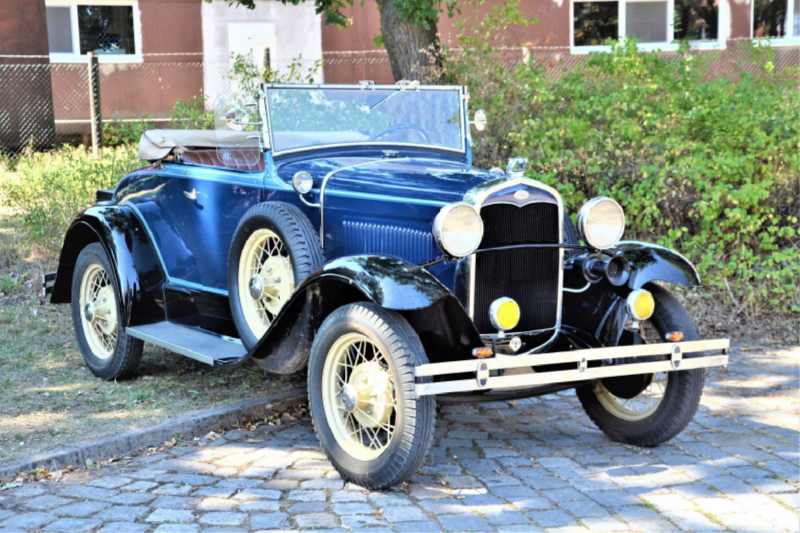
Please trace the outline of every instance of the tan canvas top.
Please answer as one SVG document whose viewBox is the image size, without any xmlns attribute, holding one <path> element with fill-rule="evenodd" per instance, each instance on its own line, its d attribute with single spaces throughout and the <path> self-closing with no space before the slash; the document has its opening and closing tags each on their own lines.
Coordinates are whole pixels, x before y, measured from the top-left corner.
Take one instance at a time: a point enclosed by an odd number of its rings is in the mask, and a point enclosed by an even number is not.
<svg viewBox="0 0 800 533">
<path fill-rule="evenodd" d="M 247 132 L 206 130 L 158 130 L 145 130 L 141 136 L 138 154 L 139 159 L 147 161 L 155 161 L 164 159 L 176 149 L 181 150 L 211 148 L 256 148 L 258 144 L 256 139 L 246 137 L 257 134 L 251 131 Z"/>
</svg>

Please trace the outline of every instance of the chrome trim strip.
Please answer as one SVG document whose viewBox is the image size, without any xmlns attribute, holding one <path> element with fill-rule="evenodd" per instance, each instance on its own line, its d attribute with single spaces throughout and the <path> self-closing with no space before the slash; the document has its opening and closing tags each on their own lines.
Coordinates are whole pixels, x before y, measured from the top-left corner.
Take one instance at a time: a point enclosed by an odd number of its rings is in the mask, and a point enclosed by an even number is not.
<svg viewBox="0 0 800 533">
<path fill-rule="evenodd" d="M 677 343 L 664 343 L 583 349 L 563 352 L 558 352 L 528 356 L 522 355 L 511 357 L 489 358 L 481 360 L 489 363 L 489 370 L 494 370 L 537 366 L 543 364 L 578 363 L 583 359 L 589 361 L 593 360 L 614 359 L 633 357 L 668 355 L 672 353 L 673 347 L 678 346 L 685 353 L 691 353 L 715 350 L 728 350 L 730 339 L 715 339 L 713 340 L 689 341 Z M 439 363 L 433 363 L 417 366 L 415 370 L 415 377 L 435 376 L 474 371 L 477 359 Z"/>
<path fill-rule="evenodd" d="M 382 158 L 378 158 L 343 166 L 328 173 L 324 178 L 321 185 L 319 195 L 320 219 L 320 228 L 319 233 L 321 246 L 324 251 L 324 203 L 325 189 L 328 182 L 331 177 L 338 172 L 359 166 L 373 163 L 384 160 Z M 402 158 L 391 160 L 394 161 L 409 160 L 409 158 Z"/>
<path fill-rule="evenodd" d="M 213 288 L 196 283 L 176 278 L 169 277 L 167 282 L 177 287 L 192 289 L 215 294 L 226 297 L 229 297 L 229 292 L 226 290 Z"/>
<path fill-rule="evenodd" d="M 532 356 L 499 357 L 422 365 L 415 368 L 415 377 L 423 377 L 464 373 L 477 373 L 478 365 L 484 365 L 490 370 L 531 367 L 542 364 L 575 363 L 577 368 L 571 370 L 489 377 L 487 383 L 481 386 L 476 379 L 423 383 L 415 384 L 415 395 L 419 396 L 488 389 L 529 386 L 599 379 L 607 377 L 724 366 L 728 364 L 729 339 L 710 340 L 587 349 Z M 662 361 L 622 364 L 588 368 L 588 361 L 653 355 L 669 355 L 670 359 Z M 682 354 L 701 352 L 711 350 L 723 350 L 723 355 L 704 356 L 685 359 Z"/>
<path fill-rule="evenodd" d="M 638 363 L 590 368 L 583 367 L 572 370 L 518 375 L 489 377 L 483 386 L 479 386 L 477 379 L 472 379 L 444 382 L 415 384 L 415 393 L 417 397 L 431 395 L 479 390 L 529 387 L 550 384 L 601 379 L 608 377 L 645 374 L 674 371 L 671 360 L 646 363 Z M 728 365 L 728 356 L 721 355 L 687 359 L 683 359 L 680 363 L 680 370 L 686 370 Z M 484 360 L 476 360 L 481 362 L 473 365 L 484 364 Z M 514 359 L 509 357 L 502 359 Z"/>
<path fill-rule="evenodd" d="M 463 202 L 474 206 L 480 212 L 484 202 L 489 196 L 503 189 L 523 184 L 543 190 L 550 193 L 555 197 L 558 208 L 559 242 L 563 244 L 564 236 L 564 214 L 563 199 L 557 190 L 538 181 L 524 177 L 510 177 L 502 176 L 497 179 L 489 181 L 472 189 L 465 194 Z M 564 248 L 559 248 L 559 273 L 557 303 L 557 320 L 554 326 L 557 331 L 561 328 L 563 304 Z M 474 321 L 475 295 L 475 253 L 470 258 L 470 278 L 468 316 Z M 549 203 L 551 202 L 533 201 L 522 205 L 512 204 L 508 202 L 496 202 L 500 204 L 508 204 L 520 208 L 535 203 Z"/>
</svg>

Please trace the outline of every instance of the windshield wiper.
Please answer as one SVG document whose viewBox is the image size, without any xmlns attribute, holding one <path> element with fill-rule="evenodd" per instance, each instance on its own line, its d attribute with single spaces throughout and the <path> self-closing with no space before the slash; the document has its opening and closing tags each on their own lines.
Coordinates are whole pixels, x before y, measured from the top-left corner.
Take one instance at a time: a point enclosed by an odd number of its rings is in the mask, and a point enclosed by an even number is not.
<svg viewBox="0 0 800 533">
<path fill-rule="evenodd" d="M 419 80 L 413 80 L 403 85 L 401 89 L 391 94 L 382 100 L 381 100 L 369 108 L 371 112 L 373 109 L 397 95 L 410 88 L 415 89 L 419 84 Z"/>
</svg>

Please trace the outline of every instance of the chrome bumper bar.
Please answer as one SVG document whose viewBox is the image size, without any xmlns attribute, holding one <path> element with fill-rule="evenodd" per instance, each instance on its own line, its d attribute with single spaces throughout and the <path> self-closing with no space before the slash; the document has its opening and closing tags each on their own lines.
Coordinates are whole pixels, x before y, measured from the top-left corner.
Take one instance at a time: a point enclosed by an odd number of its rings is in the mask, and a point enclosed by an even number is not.
<svg viewBox="0 0 800 533">
<path fill-rule="evenodd" d="M 415 371 L 415 377 L 430 377 L 474 372 L 475 378 L 471 379 L 415 384 L 415 394 L 419 396 L 492 389 L 531 387 L 548 384 L 601 379 L 606 377 L 643 374 L 720 366 L 726 366 L 728 362 L 729 339 L 708 340 L 575 350 L 567 352 L 544 353 L 521 356 L 496 356 L 491 358 L 429 364 L 418 366 Z M 510 375 L 490 376 L 492 370 L 533 367 L 574 362 L 576 368 L 568 370 Z M 589 368 L 590 361 L 659 355 L 669 355 L 669 360 L 650 362 L 616 364 Z M 722 355 L 707 355 L 683 359 L 683 353 L 722 351 Z"/>
</svg>

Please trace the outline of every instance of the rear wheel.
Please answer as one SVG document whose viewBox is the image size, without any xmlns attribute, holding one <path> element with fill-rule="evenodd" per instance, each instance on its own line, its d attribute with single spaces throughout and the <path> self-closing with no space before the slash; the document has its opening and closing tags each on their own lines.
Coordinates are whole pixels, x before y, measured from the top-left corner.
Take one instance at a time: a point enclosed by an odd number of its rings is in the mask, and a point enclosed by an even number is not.
<svg viewBox="0 0 800 533">
<path fill-rule="evenodd" d="M 120 304 L 119 293 L 113 268 L 104 248 L 97 242 L 86 247 L 79 255 L 73 275 L 71 306 L 74 327 L 79 348 L 89 369 L 97 376 L 107 380 L 111 380 L 128 375 L 134 371 L 142 356 L 143 342 L 127 336 L 124 331 L 127 322 L 124 310 Z"/>
<path fill-rule="evenodd" d="M 435 418 L 435 402 L 432 396 L 416 398 L 414 392 L 414 368 L 427 362 L 427 356 L 417 335 L 403 317 L 371 303 L 358 303 L 345 306 L 332 313 L 323 323 L 314 341 L 309 362 L 308 384 L 310 405 L 316 433 L 326 454 L 344 479 L 368 489 L 389 488 L 409 479 L 421 465 L 432 442 Z"/>
<path fill-rule="evenodd" d="M 599 380 L 595 386 L 585 386 L 577 389 L 577 394 L 585 410 L 596 426 L 615 441 L 641 446 L 654 446 L 670 440 L 682 431 L 692 419 L 698 407 L 704 384 L 704 368 L 636 376 L 622 376 Z M 681 331 L 686 341 L 699 340 L 695 326 L 689 314 L 672 294 L 660 286 L 650 284 L 644 287 L 651 292 L 655 300 L 655 311 L 651 318 L 641 324 L 640 334 L 643 342 L 648 343 L 668 342 L 666 336 L 668 332 Z"/>
</svg>

